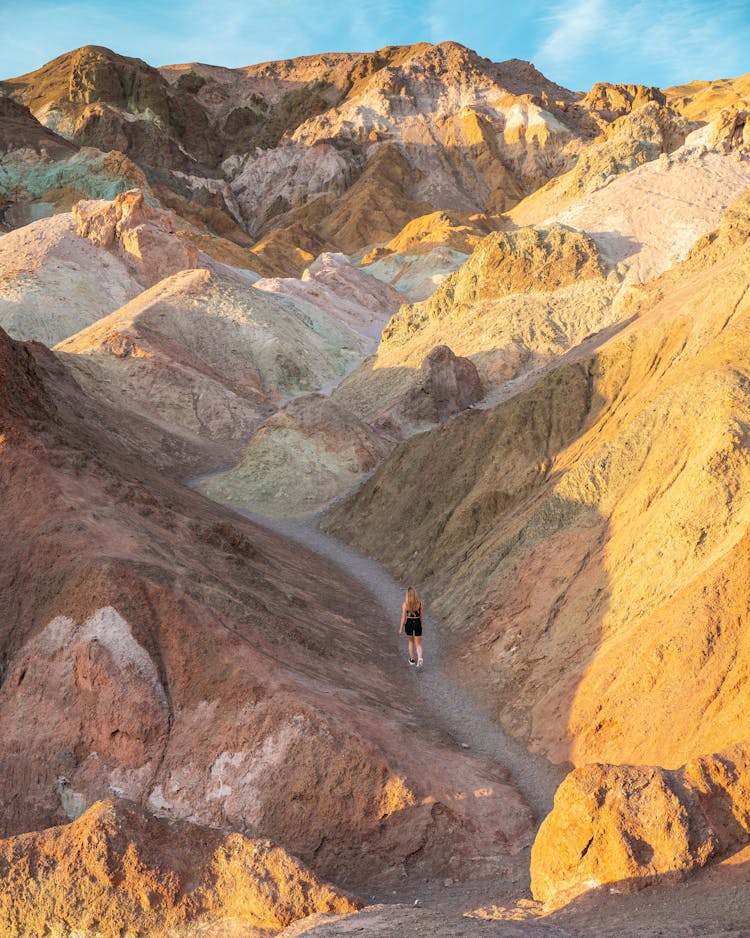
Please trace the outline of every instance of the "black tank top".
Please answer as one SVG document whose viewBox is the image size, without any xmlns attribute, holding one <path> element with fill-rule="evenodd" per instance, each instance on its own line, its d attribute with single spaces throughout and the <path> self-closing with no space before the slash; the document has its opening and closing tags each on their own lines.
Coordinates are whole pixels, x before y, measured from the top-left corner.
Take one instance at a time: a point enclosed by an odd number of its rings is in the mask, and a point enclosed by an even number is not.
<svg viewBox="0 0 750 938">
<path fill-rule="evenodd" d="M 421 604 L 415 612 L 411 612 L 407 611 L 406 619 L 412 621 L 417 621 L 421 622 L 421 612 L 422 614 Z"/>
</svg>

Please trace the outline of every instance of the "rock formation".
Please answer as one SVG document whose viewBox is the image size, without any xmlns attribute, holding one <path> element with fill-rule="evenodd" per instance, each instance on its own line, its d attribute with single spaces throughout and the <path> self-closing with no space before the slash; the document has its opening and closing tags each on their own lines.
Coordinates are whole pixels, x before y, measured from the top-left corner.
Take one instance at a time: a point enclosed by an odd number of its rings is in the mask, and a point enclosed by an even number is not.
<svg viewBox="0 0 750 938">
<path fill-rule="evenodd" d="M 73 205 L 82 199 L 113 199 L 122 192 L 135 188 L 152 193 L 142 170 L 121 153 L 113 152 L 107 153 L 91 148 L 82 148 L 73 154 L 52 159 L 46 146 L 38 153 L 25 147 L 20 150 L 12 149 L 0 158 L 0 230 L 12 230 L 57 213 L 70 211 Z M 8 132 L 15 135 L 14 123 L 10 121 Z M 0 116 L 0 127 L 6 124 Z"/>
<path fill-rule="evenodd" d="M 242 506 L 264 515 L 285 517 L 315 513 L 333 499 L 348 492 L 386 456 L 392 444 L 355 416 L 321 394 L 296 398 L 263 423 L 252 436 L 239 464 L 227 473 L 212 478 L 200 489 L 216 500 Z"/>
<path fill-rule="evenodd" d="M 79 147 L 45 127 L 31 114 L 28 108 L 7 97 L 0 96 L 0 156 L 16 150 L 31 150 L 38 155 L 44 154 L 54 159 L 66 158 L 77 152 Z"/>
<path fill-rule="evenodd" d="M 173 220 L 170 215 L 148 206 L 140 189 L 118 195 L 112 202 L 80 202 L 73 207 L 73 217 L 76 223 L 76 233 L 98 247 L 110 249 L 122 259 L 134 278 L 144 287 L 151 286 L 163 278 L 179 271 L 192 269 L 198 266 L 198 252 L 189 241 L 175 237 Z"/>
<path fill-rule="evenodd" d="M 585 95 L 556 86 L 525 61 L 494 63 L 451 41 L 308 57 L 233 69 L 195 63 L 161 68 L 89 45 L 0 86 L 0 321 L 20 343 L 0 331 L 0 481 L 8 536 L 0 541 L 0 931 L 22 935 L 58 929 L 135 934 L 273 932 L 311 911 L 352 911 L 358 902 L 316 877 L 372 892 L 400 881 L 490 874 L 519 900 L 518 874 L 533 834 L 533 815 L 502 766 L 507 755 L 525 786 L 530 764 L 548 774 L 544 798 L 528 787 L 533 804 L 549 804 L 552 782 L 573 766 L 533 847 L 533 903 L 476 917 L 579 916 L 633 887 L 677 880 L 749 843 L 746 699 L 750 388 L 746 351 L 750 312 L 750 100 L 747 77 L 666 89 L 599 83 Z M 202 491 L 266 515 L 302 517 L 328 509 L 323 526 L 418 586 L 439 621 L 446 674 L 472 696 L 450 701 L 485 727 L 496 762 L 467 755 L 430 714 L 434 676 L 410 671 L 383 636 L 393 633 L 375 599 L 327 561 L 176 483 L 197 476 Z"/>
<path fill-rule="evenodd" d="M 622 891 L 633 890 L 658 881 L 676 881 L 700 867 L 717 854 L 725 854 L 750 841 L 750 826 L 747 807 L 750 782 L 747 747 L 741 744 L 727 751 L 694 759 L 678 771 L 668 771 L 657 767 L 589 765 L 571 772 L 556 794 L 554 811 L 543 822 L 533 847 L 531 863 L 532 891 L 537 899 L 552 904 L 563 904 L 588 889 L 614 884 Z"/>
<path fill-rule="evenodd" d="M 744 616 L 744 496 L 747 468 L 744 430 L 747 403 L 740 351 L 746 314 L 747 199 L 738 204 L 718 235 L 697 248 L 684 265 L 655 283 L 630 309 L 638 315 L 630 325 L 585 343 L 505 405 L 456 418 L 443 431 L 424 434 L 397 449 L 350 503 L 334 509 L 327 524 L 360 548 L 382 557 L 403 576 L 426 585 L 461 643 L 469 608 L 484 607 L 480 623 L 471 615 L 472 634 L 479 628 L 490 667 L 479 674 L 456 645 L 456 671 L 477 690 L 508 729 L 557 760 L 643 762 L 671 767 L 747 736 L 747 717 L 735 690 L 742 684 L 746 658 L 740 638 Z M 420 478 L 419 490 L 401 485 L 402 478 Z M 634 708 L 652 715 L 648 721 L 634 719 Z M 425 500 L 444 509 L 425 511 Z M 362 517 L 382 519 L 364 526 Z"/>
<path fill-rule="evenodd" d="M 70 212 L 44 218 L 8 233 L 0 239 L 0 325 L 16 338 L 32 338 L 52 345 L 86 327 L 137 295 L 143 288 L 117 254 L 107 256 L 88 239 L 79 237 L 76 220 Z"/>
<path fill-rule="evenodd" d="M 422 363 L 416 385 L 411 387 L 400 397 L 385 409 L 378 412 L 372 421 L 374 427 L 396 438 L 410 436 L 416 429 L 438 424 L 463 411 L 479 401 L 483 395 L 482 383 L 476 367 L 469 359 L 456 356 L 447 345 L 439 345 L 431 350 Z"/>
<path fill-rule="evenodd" d="M 414 255 L 386 254 L 369 261 L 363 268 L 369 274 L 390 284 L 410 303 L 420 302 L 430 297 L 446 278 L 450 274 L 459 269 L 468 260 L 468 255 L 446 247 L 435 247 L 428 252 Z"/>
<path fill-rule="evenodd" d="M 750 103 L 750 73 L 736 78 L 727 78 L 710 81 L 693 81 L 681 86 L 669 87 L 664 93 L 668 104 L 691 120 L 709 122 L 715 119 L 720 111 L 728 107 L 737 107 L 746 109 Z"/>
<path fill-rule="evenodd" d="M 294 395 L 322 387 L 344 373 L 364 352 L 366 342 L 326 311 L 307 302 L 256 289 L 247 279 L 226 269 L 221 273 L 188 270 L 165 279 L 115 312 L 55 347 L 90 392 L 116 406 L 124 406 L 158 424 L 207 441 L 242 441 L 274 409 Z"/>
<path fill-rule="evenodd" d="M 86 46 L 55 59 L 36 71 L 3 83 L 3 92 L 20 98 L 39 119 L 65 137 L 77 139 L 81 144 L 125 152 L 141 164 L 155 170 L 175 167 L 184 171 L 201 162 L 216 161 L 217 155 L 213 136 L 207 132 L 208 123 L 204 109 L 195 103 L 193 95 L 183 87 L 172 88 L 159 72 L 139 59 L 121 56 L 101 47 Z"/>
<path fill-rule="evenodd" d="M 67 825 L 19 835 L 0 841 L 0 860 L 4 873 L 0 890 L 0 927 L 7 938 L 40 938 L 53 931 L 117 938 L 126 930 L 129 935 L 152 938 L 198 927 L 203 934 L 216 935 L 227 927 L 242 928 L 248 933 L 274 934 L 296 920 L 316 912 L 335 913 L 353 912 L 362 905 L 357 899 L 323 883 L 309 870 L 273 843 L 186 824 L 162 822 L 121 802 L 103 801 L 93 804 L 83 815 Z"/>
<path fill-rule="evenodd" d="M 586 108 L 604 126 L 627 114 L 637 111 L 653 101 L 660 106 L 666 103 L 666 95 L 658 88 L 632 84 L 628 85 L 603 82 L 597 82 L 587 94 L 582 98 L 580 105 Z"/>
<path fill-rule="evenodd" d="M 651 123 L 651 132 L 637 130 L 648 107 L 660 120 L 668 113 L 652 104 L 622 119 L 625 136 L 615 133 L 610 139 L 583 152 L 576 169 L 538 190 L 508 213 L 515 224 L 545 226 L 555 222 L 589 232 L 609 261 L 623 266 L 628 282 L 647 282 L 684 258 L 696 240 L 717 226 L 722 213 L 750 184 L 750 165 L 732 152 L 737 120 L 718 114 L 710 124 L 690 133 L 682 146 L 669 153 L 662 150 L 665 138 L 659 122 Z M 624 171 L 613 177 L 598 161 L 612 145 Z M 641 131 L 651 138 L 637 142 Z M 617 130 L 619 120 L 611 128 Z"/>
<path fill-rule="evenodd" d="M 241 440 L 280 404 L 295 394 L 325 387 L 361 359 L 403 297 L 382 281 L 353 267 L 345 258 L 324 255 L 303 279 L 255 280 L 196 250 L 191 240 L 176 232 L 174 216 L 149 205 L 140 190 L 133 190 L 108 201 L 81 201 L 71 212 L 10 232 L 0 245 L 0 264 L 5 278 L 0 290 L 0 317 L 15 336 L 59 343 L 59 350 L 91 393 L 181 435 L 191 444 Z M 223 450 L 222 465 L 238 455 L 237 450 Z"/>
<path fill-rule="evenodd" d="M 616 120 L 603 131 L 604 141 L 591 144 L 581 154 L 573 170 L 563 178 L 567 184 L 562 196 L 574 197 L 580 193 L 590 192 L 610 183 L 613 178 L 658 158 L 661 154 L 668 154 L 682 146 L 689 131 L 696 128 L 666 106 L 652 101 Z"/>
<path fill-rule="evenodd" d="M 393 254 L 412 255 L 424 254 L 430 252 L 436 247 L 446 247 L 465 254 L 470 254 L 479 241 L 502 224 L 502 217 L 491 218 L 483 215 L 446 211 L 438 211 L 412 220 L 393 238 L 385 245 L 376 249 L 362 259 L 364 266 L 376 260 Z"/>
<path fill-rule="evenodd" d="M 420 366 L 433 347 L 446 343 L 459 355 L 473 360 L 487 389 L 495 387 L 533 365 L 567 351 L 588 334 L 612 323 L 621 313 L 611 305 L 619 286 L 618 276 L 610 274 L 594 240 L 583 233 L 554 224 L 548 230 L 529 228 L 491 234 L 480 241 L 464 266 L 444 279 L 432 296 L 421 302 L 403 306 L 385 328 L 374 364 L 365 364 L 337 392 L 340 403 L 351 401 L 357 413 L 368 418 L 390 398 L 390 392 L 374 391 L 375 384 L 393 384 L 398 373 L 406 382 L 410 370 Z M 358 401 L 366 401 L 362 406 L 352 401 L 355 392 Z M 418 379 L 412 374 L 414 387 Z"/>
<path fill-rule="evenodd" d="M 356 333 L 370 339 L 373 345 L 379 340 L 384 326 L 405 298 L 394 288 L 380 279 L 355 267 L 344 255 L 323 253 L 303 273 L 302 278 L 266 278 L 256 281 L 255 288 L 273 293 L 298 297 L 334 315 Z"/>
<path fill-rule="evenodd" d="M 169 275 L 199 266 L 199 254 L 190 241 L 175 234 L 172 215 L 146 204 L 142 190 L 133 190 L 116 196 L 114 200 L 81 201 L 75 204 L 72 212 L 39 221 L 11 232 L 0 243 L 0 324 L 18 338 L 34 338 L 52 345 L 102 318 L 149 286 Z"/>
<path fill-rule="evenodd" d="M 1 90 L 26 106 L 44 125 L 78 145 L 120 151 L 144 168 L 149 181 L 163 203 L 185 217 L 196 213 L 200 224 L 241 243 L 243 228 L 257 241 L 262 263 L 281 264 L 285 274 L 299 274 L 312 257 L 294 260 L 294 246 L 317 244 L 312 256 L 325 249 L 351 252 L 392 239 L 411 219 L 439 210 L 479 213 L 501 211 L 567 166 L 600 126 L 584 106 L 573 105 L 578 96 L 552 83 L 526 62 L 491 63 L 456 43 L 385 48 L 373 54 L 316 56 L 236 70 L 197 65 L 175 66 L 157 70 L 140 61 L 91 45 L 59 57 L 37 71 L 2 83 Z"/>
</svg>

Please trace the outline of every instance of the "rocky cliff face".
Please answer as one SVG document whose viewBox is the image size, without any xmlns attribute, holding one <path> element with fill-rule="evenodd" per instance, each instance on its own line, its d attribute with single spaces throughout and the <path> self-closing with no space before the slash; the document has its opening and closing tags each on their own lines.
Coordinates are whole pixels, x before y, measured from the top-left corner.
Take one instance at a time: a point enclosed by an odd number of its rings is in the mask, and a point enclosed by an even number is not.
<svg viewBox="0 0 750 938">
<path fill-rule="evenodd" d="M 11 98 L 2 96 L 0 100 L 0 156 L 16 150 L 29 149 L 38 154 L 44 153 L 56 159 L 68 157 L 77 152 L 78 147 L 45 127 L 32 115 L 28 108 L 18 103 Z"/>
<path fill-rule="evenodd" d="M 195 211 L 185 199 L 205 205 L 200 221 L 217 233 L 237 222 L 261 245 L 260 256 L 280 257 L 272 245 L 281 237 L 287 245 L 316 244 L 315 254 L 328 247 L 349 252 L 393 238 L 408 221 L 437 209 L 472 212 L 500 212 L 573 163 L 579 149 L 606 121 L 602 109 L 591 113 L 578 97 L 549 81 L 526 62 L 492 63 L 454 43 L 387 48 L 372 54 L 319 56 L 234 70 L 195 65 L 155 69 L 140 60 L 121 56 L 100 47 L 85 47 L 58 58 L 37 71 L 3 83 L 3 92 L 26 105 L 44 125 L 79 145 L 121 151 L 144 168 L 151 183 L 170 207 L 187 214 Z M 284 258 L 285 269 L 299 273 L 291 257 Z"/>
</svg>

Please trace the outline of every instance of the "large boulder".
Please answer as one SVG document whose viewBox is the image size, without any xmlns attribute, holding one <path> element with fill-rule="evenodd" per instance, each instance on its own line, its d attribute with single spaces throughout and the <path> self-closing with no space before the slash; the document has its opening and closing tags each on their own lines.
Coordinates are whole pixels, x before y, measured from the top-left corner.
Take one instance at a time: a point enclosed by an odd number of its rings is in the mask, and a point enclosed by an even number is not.
<svg viewBox="0 0 750 938">
<path fill-rule="evenodd" d="M 728 751 L 694 759 L 678 771 L 646 766 L 587 765 L 570 773 L 557 791 L 553 810 L 540 827 L 531 855 L 531 889 L 536 900 L 559 905 L 589 889 L 613 883 L 622 892 L 650 883 L 680 879 L 706 864 L 713 857 L 727 852 L 750 840 L 750 753 L 746 745 L 739 745 Z"/>
<path fill-rule="evenodd" d="M 375 429 L 394 439 L 405 438 L 412 433 L 443 422 L 468 408 L 480 400 L 484 393 L 482 383 L 476 367 L 470 359 L 456 355 L 448 345 L 436 345 L 425 357 L 415 379 L 405 370 L 403 380 L 406 389 L 398 396 L 389 401 L 370 421 Z"/>
<path fill-rule="evenodd" d="M 447 345 L 437 345 L 427 356 L 422 365 L 423 384 L 421 389 L 415 394 L 415 401 L 419 399 L 418 410 L 422 404 L 426 418 L 440 422 L 462 411 L 480 400 L 482 396 L 482 384 L 476 367 L 468 358 L 456 356 Z"/>
</svg>

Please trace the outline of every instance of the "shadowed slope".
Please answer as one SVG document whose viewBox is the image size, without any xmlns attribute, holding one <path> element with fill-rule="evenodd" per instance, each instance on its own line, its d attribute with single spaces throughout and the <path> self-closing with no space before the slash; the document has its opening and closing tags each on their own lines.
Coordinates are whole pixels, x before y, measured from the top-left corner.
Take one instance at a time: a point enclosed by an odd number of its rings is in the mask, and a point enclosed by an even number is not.
<svg viewBox="0 0 750 938">
<path fill-rule="evenodd" d="M 1 829 L 7 835 L 58 823 L 113 793 L 158 816 L 272 838 L 325 875 L 358 882 L 384 876 L 405 861 L 413 871 L 440 869 L 449 855 L 470 866 L 497 837 L 509 849 L 529 839 L 531 814 L 499 768 L 443 747 L 390 675 L 397 668 L 393 653 L 380 647 L 381 609 L 349 579 L 307 551 L 231 514 L 151 470 L 123 448 L 115 415 L 86 397 L 50 353 L 38 345 L 13 343 L 0 333 L 0 432 L 0 477 L 7 524 L 15 536 L 2 542 L 0 605 L 2 670 L 0 697 Z M 488 792 L 482 799 L 453 799 L 465 787 Z"/>
</svg>

